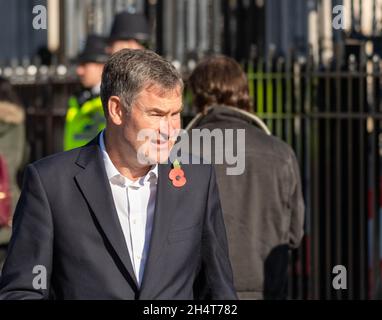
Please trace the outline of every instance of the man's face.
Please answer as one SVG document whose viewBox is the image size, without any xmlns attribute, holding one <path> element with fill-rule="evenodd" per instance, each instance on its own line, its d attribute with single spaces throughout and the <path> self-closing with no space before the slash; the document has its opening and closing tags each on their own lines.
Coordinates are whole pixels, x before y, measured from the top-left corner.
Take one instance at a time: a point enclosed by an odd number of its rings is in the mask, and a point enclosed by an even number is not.
<svg viewBox="0 0 382 320">
<path fill-rule="evenodd" d="M 113 41 L 107 49 L 107 51 L 109 54 L 113 54 L 123 49 L 144 49 L 144 48 L 140 43 L 135 40 L 116 40 L 118 41 Z"/>
<path fill-rule="evenodd" d="M 99 63 L 87 62 L 89 63 L 84 63 L 77 66 L 76 72 L 79 78 L 82 85 L 86 88 L 91 88 L 101 83 L 102 73 L 104 65 Z"/>
<path fill-rule="evenodd" d="M 130 113 L 125 113 L 126 117 L 123 129 L 123 135 L 126 142 L 134 151 L 137 156 L 138 163 L 143 166 L 149 164 L 159 163 L 167 161 L 170 152 L 175 142 L 181 126 L 182 95 L 180 87 L 172 90 L 166 90 L 156 85 L 154 85 L 141 91 L 134 101 Z"/>
</svg>

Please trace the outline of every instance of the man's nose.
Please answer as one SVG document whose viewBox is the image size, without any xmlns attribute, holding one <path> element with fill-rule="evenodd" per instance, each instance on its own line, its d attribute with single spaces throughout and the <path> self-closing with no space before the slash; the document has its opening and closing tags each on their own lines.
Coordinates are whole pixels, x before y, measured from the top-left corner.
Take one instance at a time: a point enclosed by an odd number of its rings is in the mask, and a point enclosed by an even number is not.
<svg viewBox="0 0 382 320">
<path fill-rule="evenodd" d="M 177 132 L 178 127 L 174 120 L 173 120 L 171 116 L 169 116 L 163 118 L 160 123 L 160 131 L 162 135 L 166 135 L 168 137 L 166 138 L 171 138 L 178 133 Z"/>
</svg>

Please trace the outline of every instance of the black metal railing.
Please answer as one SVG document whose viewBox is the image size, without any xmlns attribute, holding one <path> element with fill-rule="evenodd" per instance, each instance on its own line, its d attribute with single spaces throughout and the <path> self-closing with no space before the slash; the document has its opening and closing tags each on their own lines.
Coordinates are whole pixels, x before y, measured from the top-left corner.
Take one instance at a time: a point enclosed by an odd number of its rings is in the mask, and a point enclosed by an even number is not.
<svg viewBox="0 0 382 320">
<path fill-rule="evenodd" d="M 382 244 L 382 184 L 382 86 L 381 61 L 378 56 L 368 57 L 349 55 L 344 65 L 339 63 L 326 68 L 314 65 L 310 59 L 297 60 L 280 58 L 263 63 L 260 59 L 246 65 L 251 90 L 254 100 L 254 111 L 265 120 L 271 131 L 293 147 L 299 160 L 302 175 L 306 212 L 305 234 L 302 246 L 292 253 L 292 263 L 290 273 L 289 297 L 295 299 L 368 299 L 381 298 Z M 332 280 L 336 275 L 331 272 L 336 265 L 343 265 L 347 271 L 347 290 L 335 290 L 332 285 Z"/>
</svg>

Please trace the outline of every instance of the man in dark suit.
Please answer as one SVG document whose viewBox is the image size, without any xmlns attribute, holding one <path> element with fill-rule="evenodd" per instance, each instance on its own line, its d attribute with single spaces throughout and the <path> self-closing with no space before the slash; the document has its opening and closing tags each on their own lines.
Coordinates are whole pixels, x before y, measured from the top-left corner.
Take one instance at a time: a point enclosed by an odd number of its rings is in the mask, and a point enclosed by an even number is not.
<svg viewBox="0 0 382 320">
<path fill-rule="evenodd" d="M 189 165 L 176 163 L 161 163 L 169 156 L 179 128 L 183 85 L 181 77 L 171 64 L 152 51 L 124 49 L 111 57 L 104 69 L 101 88 L 101 96 L 107 121 L 106 130 L 86 146 L 46 158 L 28 166 L 20 199 L 15 213 L 12 238 L 0 283 L 0 299 L 235 299 L 225 231 L 214 171 L 210 165 Z M 155 138 L 139 139 L 145 130 L 156 133 Z"/>
</svg>

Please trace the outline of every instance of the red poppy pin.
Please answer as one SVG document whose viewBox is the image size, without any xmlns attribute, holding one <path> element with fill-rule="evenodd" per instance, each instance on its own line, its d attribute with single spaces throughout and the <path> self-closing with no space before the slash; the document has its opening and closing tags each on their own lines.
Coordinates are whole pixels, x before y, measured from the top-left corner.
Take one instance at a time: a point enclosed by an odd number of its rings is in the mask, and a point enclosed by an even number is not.
<svg viewBox="0 0 382 320">
<path fill-rule="evenodd" d="M 169 178 L 172 182 L 173 186 L 178 187 L 183 187 L 186 183 L 187 181 L 184 172 L 181 168 L 180 162 L 176 159 L 173 163 L 173 169 L 170 170 L 169 174 Z"/>
</svg>

